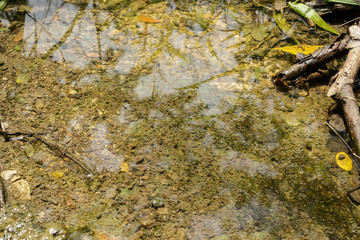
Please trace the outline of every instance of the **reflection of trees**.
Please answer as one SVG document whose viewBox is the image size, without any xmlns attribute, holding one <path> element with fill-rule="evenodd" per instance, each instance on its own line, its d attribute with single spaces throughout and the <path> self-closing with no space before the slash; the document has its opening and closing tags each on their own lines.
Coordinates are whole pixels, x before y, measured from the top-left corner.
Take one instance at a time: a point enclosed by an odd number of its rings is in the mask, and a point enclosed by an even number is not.
<svg viewBox="0 0 360 240">
<path fill-rule="evenodd" d="M 28 25 L 30 30 L 25 37 L 30 47 L 27 51 L 28 55 L 38 55 L 60 61 L 67 61 L 83 68 L 91 68 L 121 75 L 135 84 L 134 78 L 139 78 L 140 82 L 136 89 L 145 88 L 146 96 L 152 95 L 156 92 L 170 93 L 181 89 L 197 87 L 204 83 L 226 76 L 233 75 L 235 82 L 238 77 L 235 73 L 238 64 L 234 56 L 239 51 L 243 40 L 239 37 L 241 24 L 238 19 L 240 13 L 233 9 L 221 7 L 221 3 L 202 5 L 200 3 L 188 4 L 173 2 L 167 6 L 165 2 L 155 4 L 155 9 L 150 3 L 140 2 L 120 1 L 119 4 L 124 8 L 108 12 L 101 10 L 98 3 L 83 4 L 78 6 L 60 1 L 53 1 L 41 10 L 37 10 L 39 2 L 32 2 L 34 11 L 29 13 L 28 21 L 33 20 Z M 150 24 L 138 22 L 136 15 L 155 15 L 162 21 L 158 24 Z M 184 6 L 183 10 L 173 9 L 174 6 Z"/>
<path fill-rule="evenodd" d="M 66 31 L 58 42 L 57 42 L 51 47 L 49 49 L 46 53 L 42 55 L 42 58 L 47 58 L 51 56 L 55 51 L 59 50 L 62 45 L 63 44 L 64 44 L 69 37 L 73 30 L 76 25 L 83 16 L 86 10 L 86 5 L 82 5 L 71 23 Z M 36 39 L 37 42 L 38 40 L 38 38 L 34 38 Z"/>
</svg>

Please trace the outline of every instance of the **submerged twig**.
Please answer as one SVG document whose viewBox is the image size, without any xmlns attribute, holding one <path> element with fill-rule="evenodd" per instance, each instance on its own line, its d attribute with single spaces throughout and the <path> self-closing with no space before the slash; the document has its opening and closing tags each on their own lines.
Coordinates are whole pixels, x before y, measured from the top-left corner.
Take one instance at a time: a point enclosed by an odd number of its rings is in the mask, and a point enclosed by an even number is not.
<svg viewBox="0 0 360 240">
<path fill-rule="evenodd" d="M 90 173 L 94 173 L 94 167 L 91 165 L 78 158 L 74 155 L 70 153 L 57 143 L 53 143 L 47 140 L 40 136 L 44 134 L 40 134 L 25 132 L 21 132 L 9 133 L 1 129 L 0 134 L 1 135 L 3 135 L 6 141 L 24 140 L 25 139 L 32 137 L 41 142 L 51 149 L 58 152 L 65 157 L 71 160 L 77 164 L 86 171 Z M 9 137 L 11 136 L 18 136 L 16 137 Z"/>
<path fill-rule="evenodd" d="M 348 144 L 340 135 L 335 129 L 332 125 L 327 122 L 324 123 L 337 135 L 337 136 L 345 145 L 351 153 L 351 155 L 355 157 L 356 159 L 360 160 L 360 156 L 356 154 L 353 150 Z M 360 174 L 360 168 L 359 164 L 357 160 L 352 160 L 354 164 L 357 169 L 359 174 Z"/>
<path fill-rule="evenodd" d="M 2 177 L 0 175 L 0 209 L 1 209 L 5 206 L 6 202 L 6 191 L 4 182 Z M 1 162 L 0 163 L 0 172 L 4 171 L 3 170 Z"/>
<path fill-rule="evenodd" d="M 80 159 L 79 159 L 64 149 L 59 145 L 55 143 L 52 143 L 37 135 L 36 134 L 36 139 L 43 143 L 51 149 L 58 152 L 64 156 L 68 158 L 77 164 L 85 170 L 90 173 L 94 172 L 94 168 L 95 167 L 91 166 Z"/>
</svg>

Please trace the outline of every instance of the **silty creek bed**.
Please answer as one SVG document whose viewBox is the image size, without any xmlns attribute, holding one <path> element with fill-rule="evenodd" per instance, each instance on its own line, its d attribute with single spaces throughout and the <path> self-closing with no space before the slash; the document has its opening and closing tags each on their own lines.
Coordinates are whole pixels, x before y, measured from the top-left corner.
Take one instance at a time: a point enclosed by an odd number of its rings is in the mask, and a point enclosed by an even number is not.
<svg viewBox="0 0 360 240">
<path fill-rule="evenodd" d="M 7 142 L 1 137 L 0 152 L 2 176 L 8 174 L 6 184 L 8 203 L 0 214 L 0 239 L 276 239 L 360 239 L 360 209 L 347 200 L 347 192 L 358 186 L 356 170 L 346 172 L 336 166 L 335 154 L 344 149 L 324 125 L 334 101 L 326 97 L 327 86 L 323 84 L 312 86 L 307 90 L 295 89 L 289 92 L 280 92 L 272 84 L 271 77 L 274 72 L 289 65 L 295 58 L 270 48 L 289 44 L 281 36 L 269 10 L 240 1 L 219 2 L 197 1 L 142 1 L 72 2 L 30 0 L 27 5 L 9 5 L 2 14 L 1 51 L 0 119 L 7 127 L 6 132 L 32 132 L 61 147 L 95 168 L 93 173 L 87 172 L 69 159 L 33 138 Z M 330 35 L 323 30 L 311 31 L 300 29 L 301 42 L 309 44 L 327 44 Z"/>
</svg>

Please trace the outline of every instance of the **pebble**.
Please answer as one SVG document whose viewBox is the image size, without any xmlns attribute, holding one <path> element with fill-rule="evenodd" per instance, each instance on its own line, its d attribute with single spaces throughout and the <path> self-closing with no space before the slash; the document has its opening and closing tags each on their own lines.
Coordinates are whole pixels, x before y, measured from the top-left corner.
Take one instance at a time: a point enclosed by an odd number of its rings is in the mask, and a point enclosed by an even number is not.
<svg viewBox="0 0 360 240">
<path fill-rule="evenodd" d="M 155 222 L 155 220 L 153 216 L 151 215 L 147 215 L 143 216 L 140 218 L 140 222 L 141 226 L 146 227 L 148 227 L 154 224 Z"/>
<path fill-rule="evenodd" d="M 357 191 L 353 191 L 348 194 L 350 195 L 348 195 L 352 202 L 356 204 L 357 205 L 359 205 L 360 203 L 360 190 L 355 190 Z"/>
<path fill-rule="evenodd" d="M 329 116 L 329 118 L 328 123 L 341 135 L 346 133 L 346 128 L 344 122 L 342 118 L 339 114 L 333 114 Z"/>
<path fill-rule="evenodd" d="M 10 185 L 8 189 L 10 195 L 14 198 L 18 200 L 29 200 L 31 199 L 30 192 L 30 187 L 28 183 L 24 180 L 17 174 L 17 170 L 3 170 L 0 175 L 3 179 Z"/>
<path fill-rule="evenodd" d="M 110 188 L 106 190 L 104 198 L 105 197 L 107 199 L 114 199 L 116 196 L 118 192 L 116 187 L 114 186 L 110 187 Z"/>
<path fill-rule="evenodd" d="M 164 206 L 164 199 L 158 196 L 157 196 L 151 199 L 151 205 L 156 208 Z"/>
<path fill-rule="evenodd" d="M 9 126 L 10 125 L 6 122 L 1 122 L 1 126 L 2 130 L 6 130 Z"/>
<path fill-rule="evenodd" d="M 17 170 L 5 170 L 0 173 L 2 174 L 0 174 L 3 179 L 8 183 L 12 183 L 20 179 L 20 177 L 21 176 L 17 175 Z"/>
<path fill-rule="evenodd" d="M 11 184 L 9 190 L 10 195 L 12 195 L 15 199 L 20 200 L 31 200 L 30 192 L 30 188 L 28 183 L 25 180 L 21 179 Z"/>
</svg>

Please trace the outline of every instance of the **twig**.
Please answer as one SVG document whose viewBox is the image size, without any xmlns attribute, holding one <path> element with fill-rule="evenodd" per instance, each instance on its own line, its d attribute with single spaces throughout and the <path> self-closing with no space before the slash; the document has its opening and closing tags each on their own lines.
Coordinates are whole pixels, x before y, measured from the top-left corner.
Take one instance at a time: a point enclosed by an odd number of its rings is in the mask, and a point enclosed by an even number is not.
<svg viewBox="0 0 360 240">
<path fill-rule="evenodd" d="M 91 165 L 78 158 L 72 154 L 67 151 L 62 147 L 58 144 L 49 142 L 50 141 L 43 139 L 45 138 L 40 137 L 40 135 L 45 135 L 40 133 L 40 134 L 25 132 L 19 132 L 9 133 L 1 129 L 0 134 L 1 135 L 3 135 L 6 141 L 24 140 L 25 139 L 30 137 L 34 137 L 37 140 L 43 143 L 48 147 L 53 150 L 58 152 L 64 156 L 68 158 L 77 164 L 81 167 L 86 171 L 90 173 L 94 173 L 94 167 Z M 10 136 L 18 136 L 16 137 L 8 137 Z"/>
<path fill-rule="evenodd" d="M 36 134 L 35 138 L 46 145 L 51 149 L 55 151 L 57 151 L 77 164 L 85 170 L 90 173 L 94 172 L 94 168 L 95 167 L 91 166 L 80 159 L 79 159 L 72 154 L 67 151 L 58 145 L 59 144 L 52 143 L 37 135 Z"/>
<path fill-rule="evenodd" d="M 357 17 L 355 18 L 340 25 L 337 27 L 342 27 L 350 23 L 354 22 L 358 20 L 360 20 L 360 17 Z"/>
<path fill-rule="evenodd" d="M 348 149 L 353 155 L 353 151 L 352 149 L 348 144 L 340 135 L 335 129 L 332 125 L 327 122 L 324 123 L 336 134 L 345 145 Z"/>
<path fill-rule="evenodd" d="M 282 85 L 287 82 L 289 86 L 293 85 L 295 80 L 301 77 L 307 76 L 317 71 L 319 67 L 328 62 L 336 58 L 342 57 L 342 56 L 346 55 L 348 51 L 347 46 L 350 40 L 350 36 L 340 36 L 339 39 L 330 45 L 325 46 L 304 57 L 304 58 L 294 64 L 289 68 L 276 74 L 273 78 L 273 82 L 277 85 Z"/>
<path fill-rule="evenodd" d="M 325 122 L 325 123 L 337 136 L 345 145 L 351 153 L 351 155 L 358 159 L 359 160 L 360 160 L 360 156 L 358 156 L 348 144 L 340 135 L 334 128 L 335 127 L 331 126 L 328 122 Z M 357 169 L 359 174 L 360 174 L 360 167 L 358 163 L 358 161 L 352 160 L 354 164 Z"/>
</svg>

